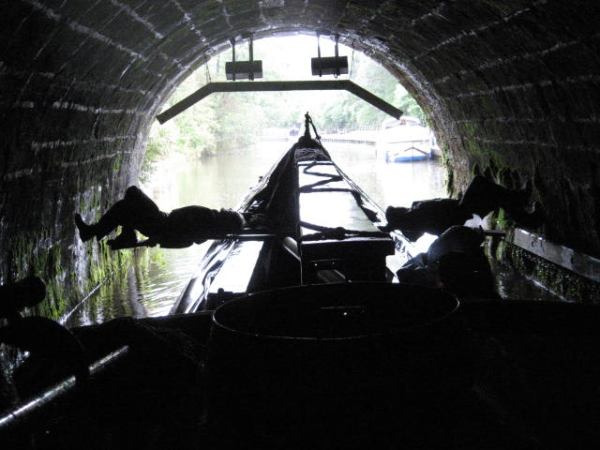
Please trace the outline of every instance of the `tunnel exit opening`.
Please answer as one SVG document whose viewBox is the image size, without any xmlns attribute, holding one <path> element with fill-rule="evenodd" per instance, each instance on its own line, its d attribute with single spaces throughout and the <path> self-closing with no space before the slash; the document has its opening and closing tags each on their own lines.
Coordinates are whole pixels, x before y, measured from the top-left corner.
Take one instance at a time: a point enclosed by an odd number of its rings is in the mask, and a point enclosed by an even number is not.
<svg viewBox="0 0 600 450">
<path fill-rule="evenodd" d="M 169 123 L 162 127 L 152 124 L 146 163 L 164 155 L 165 150 L 192 154 L 192 158 L 200 159 L 215 155 L 225 149 L 239 148 L 259 141 L 262 135 L 286 137 L 298 130 L 304 113 L 309 110 L 323 133 L 336 135 L 333 140 L 367 143 L 383 160 L 392 160 L 391 156 L 384 154 L 397 152 L 399 148 L 385 149 L 393 141 L 406 141 L 404 147 L 412 147 L 407 142 L 415 137 L 416 128 L 407 128 L 407 124 L 425 125 L 431 122 L 417 103 L 392 74 L 364 54 L 344 46 L 335 54 L 341 54 L 350 59 L 349 73 L 336 80 L 311 80 L 315 53 L 315 37 L 299 34 L 259 39 L 254 46 L 255 58 L 264 63 L 264 82 L 225 82 L 228 76 L 223 70 L 223 60 L 233 58 L 233 49 L 221 52 L 190 75 L 165 103 L 157 117 L 160 122 L 164 122 L 183 112 L 202 98 L 203 102 L 179 118 L 175 124 Z M 440 156 L 440 151 L 432 130 L 420 131 L 419 139 L 426 140 L 424 152 L 429 157 Z M 398 119 L 402 111 L 409 116 L 406 120 L 385 123 L 386 115 L 370 105 L 359 101 L 360 96 Z M 236 59 L 241 60 L 248 59 L 247 48 L 240 47 Z M 323 39 L 324 54 L 330 53 L 327 44 L 333 47 L 333 41 Z M 355 94 L 358 98 L 333 92 L 343 88 Z M 307 92 L 266 92 L 261 94 L 247 91 L 283 91 L 301 89 Z M 221 91 L 236 92 L 228 96 L 221 94 L 206 95 Z M 293 79 L 302 81 L 290 81 L 290 73 Z"/>
</svg>

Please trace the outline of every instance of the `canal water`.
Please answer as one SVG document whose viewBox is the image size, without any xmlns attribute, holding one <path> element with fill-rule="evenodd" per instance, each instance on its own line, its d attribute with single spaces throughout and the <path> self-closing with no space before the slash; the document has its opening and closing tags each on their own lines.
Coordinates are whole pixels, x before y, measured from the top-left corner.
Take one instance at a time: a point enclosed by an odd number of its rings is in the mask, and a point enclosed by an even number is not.
<svg viewBox="0 0 600 450">
<path fill-rule="evenodd" d="M 120 316 L 146 317 L 166 315 L 197 267 L 202 256 L 211 242 L 207 242 L 184 249 L 166 249 L 156 248 L 131 250 L 134 262 L 129 268 L 107 280 L 77 306 L 62 322 L 69 326 L 98 323 Z M 153 198 L 162 210 L 167 211 L 186 205 L 198 204 L 214 208 L 237 208 L 248 191 L 291 145 L 291 141 L 262 142 L 250 148 L 224 153 L 208 159 L 192 162 L 175 159 L 160 164 L 151 179 L 141 187 Z M 437 160 L 395 164 L 387 164 L 376 156 L 374 146 L 342 143 L 325 143 L 334 161 L 383 209 L 389 205 L 408 206 L 415 200 L 446 196 L 444 166 Z M 516 282 L 516 275 L 501 270 L 498 276 L 500 293 L 505 297 L 516 295 L 511 287 L 516 285 L 519 292 L 541 300 L 554 300 L 544 291 L 520 279 Z"/>
<path fill-rule="evenodd" d="M 63 321 L 69 326 L 98 323 L 120 316 L 144 317 L 166 315 L 198 265 L 203 253 L 209 245 L 204 244 L 184 249 L 164 249 L 158 248 L 127 250 L 133 252 L 134 262 L 129 269 L 115 275 L 79 304 Z M 273 141 L 260 143 L 249 148 L 218 154 L 218 156 L 199 161 L 168 160 L 158 166 L 152 177 L 142 187 L 163 211 L 168 211 L 185 205 L 198 204 L 214 208 L 237 208 L 247 193 L 290 146 L 293 142 Z M 430 161 L 401 164 L 387 164 L 376 157 L 374 146 L 353 144 L 325 143 L 335 162 L 384 209 L 387 205 L 410 206 L 411 201 L 445 195 L 445 171 L 439 161 Z"/>
</svg>

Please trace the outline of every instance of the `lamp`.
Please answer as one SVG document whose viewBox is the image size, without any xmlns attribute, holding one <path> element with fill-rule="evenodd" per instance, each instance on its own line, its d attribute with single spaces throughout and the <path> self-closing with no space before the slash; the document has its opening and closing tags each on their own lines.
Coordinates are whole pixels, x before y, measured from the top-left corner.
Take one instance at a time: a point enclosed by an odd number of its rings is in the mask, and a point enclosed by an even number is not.
<svg viewBox="0 0 600 450">
<path fill-rule="evenodd" d="M 337 78 L 341 74 L 348 74 L 348 61 L 346 56 L 339 57 L 338 47 L 339 35 L 335 34 L 335 56 L 331 57 L 322 57 L 320 49 L 320 33 L 317 33 L 318 55 L 316 58 L 311 58 L 311 67 L 313 76 L 333 75 Z"/>
<path fill-rule="evenodd" d="M 226 80 L 232 80 L 232 81 L 245 79 L 252 80 L 263 77 L 262 65 L 262 61 L 258 60 L 253 60 L 253 37 L 251 33 L 249 36 L 249 61 L 236 61 L 235 56 L 235 37 L 230 40 L 232 47 L 232 61 L 225 63 Z"/>
</svg>

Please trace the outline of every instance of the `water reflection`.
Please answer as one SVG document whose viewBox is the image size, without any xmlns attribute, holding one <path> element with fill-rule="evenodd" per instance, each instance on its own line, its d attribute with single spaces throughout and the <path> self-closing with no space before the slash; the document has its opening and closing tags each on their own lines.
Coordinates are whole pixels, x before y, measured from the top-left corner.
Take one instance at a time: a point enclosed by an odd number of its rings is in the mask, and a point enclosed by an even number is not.
<svg viewBox="0 0 600 450">
<path fill-rule="evenodd" d="M 103 284 L 90 298 L 80 304 L 66 322 L 69 326 L 97 323 L 119 316 L 158 316 L 166 314 L 195 270 L 208 244 L 203 244 L 184 249 L 135 249 L 134 254 L 135 264 L 126 271 Z M 214 208 L 236 208 L 251 188 L 290 146 L 291 142 L 265 142 L 243 151 L 223 153 L 214 158 L 196 162 L 172 161 L 161 166 L 160 170 L 143 189 L 153 198 L 162 210 L 167 211 L 189 204 L 199 204 Z M 407 206 L 414 200 L 444 196 L 444 170 L 439 162 L 431 161 L 401 164 L 387 164 L 376 159 L 374 147 L 354 144 L 330 144 L 326 145 L 333 158 L 348 175 L 371 196 L 374 201 L 384 208 L 388 205 Z"/>
<path fill-rule="evenodd" d="M 390 205 L 397 206 L 410 206 L 414 201 L 439 197 L 446 197 L 445 178 L 445 170 L 439 160 L 389 164 L 377 157 L 374 146 L 352 145 L 337 143 L 327 143 L 326 146 L 335 162 L 379 205 L 384 208 Z"/>
</svg>

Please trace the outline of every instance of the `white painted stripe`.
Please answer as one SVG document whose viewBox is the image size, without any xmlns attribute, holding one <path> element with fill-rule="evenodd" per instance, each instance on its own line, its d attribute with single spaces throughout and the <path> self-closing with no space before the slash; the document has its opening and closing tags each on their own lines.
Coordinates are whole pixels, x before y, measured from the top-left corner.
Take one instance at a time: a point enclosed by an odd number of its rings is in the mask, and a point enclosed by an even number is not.
<svg viewBox="0 0 600 450">
<path fill-rule="evenodd" d="M 37 141 L 31 141 L 31 149 L 35 151 L 39 150 L 54 149 L 64 147 L 71 147 L 81 145 L 85 145 L 101 143 L 113 143 L 118 141 L 122 141 L 136 139 L 138 135 L 127 135 L 123 136 L 110 136 L 97 139 L 66 140 L 58 140 L 41 142 Z"/>
<path fill-rule="evenodd" d="M 563 150 L 582 152 L 588 152 L 596 154 L 600 154 L 600 147 L 589 147 L 581 145 L 569 145 L 561 143 L 556 143 L 527 140 L 497 140 L 489 139 L 477 136 L 471 136 L 470 139 L 490 145 L 505 146 L 527 146 L 547 148 L 560 148 Z"/>
<path fill-rule="evenodd" d="M 136 11 L 129 6 L 122 3 L 116 0 L 109 0 L 111 4 L 119 8 L 131 17 L 137 22 L 143 25 L 153 34 L 156 39 L 161 40 L 164 38 L 164 35 L 157 31 L 154 25 L 144 18 L 139 15 Z"/>
<path fill-rule="evenodd" d="M 195 25 L 192 19 L 190 14 L 185 10 L 177 0 L 169 0 L 169 2 L 175 6 L 183 15 L 183 21 L 187 24 L 191 31 L 193 31 L 200 40 L 200 42 L 205 43 L 208 41 Z"/>
<path fill-rule="evenodd" d="M 468 123 L 487 122 L 510 123 L 551 123 L 555 121 L 562 123 L 569 123 L 594 124 L 600 124 L 600 116 L 593 115 L 588 117 L 579 117 L 571 118 L 567 120 L 566 116 L 556 115 L 541 117 L 483 117 L 485 118 L 478 117 L 467 119 L 456 120 L 453 122 L 457 124 Z"/>
<path fill-rule="evenodd" d="M 133 114 L 137 115 L 144 114 L 146 111 L 139 111 L 134 108 L 125 109 L 123 108 L 113 108 L 97 107 L 89 105 L 84 105 L 72 102 L 62 101 L 56 101 L 51 104 L 53 109 L 65 110 L 69 110 L 81 112 L 88 112 L 96 114 Z"/>
<path fill-rule="evenodd" d="M 451 44 L 457 43 L 468 37 L 475 37 L 482 32 L 494 27 L 508 22 L 513 19 L 533 10 L 537 6 L 546 4 L 548 0 L 538 0 L 528 7 L 514 12 L 486 24 L 470 30 L 463 30 L 458 34 L 447 39 L 419 54 L 412 58 L 412 62 L 418 60 Z"/>
<path fill-rule="evenodd" d="M 581 43 L 583 39 L 579 39 L 561 43 L 555 44 L 548 48 L 539 51 L 526 53 L 505 58 L 498 58 L 484 63 L 473 69 L 467 69 L 459 71 L 454 74 L 447 75 L 437 79 L 432 82 L 433 85 L 444 84 L 448 82 L 457 76 L 463 78 L 474 72 L 489 69 L 496 68 L 503 65 L 508 65 L 520 60 L 535 60 L 552 53 Z M 600 37 L 600 32 L 590 37 L 594 39 Z M 584 39 L 591 39 L 588 36 Z"/>
<path fill-rule="evenodd" d="M 534 82 L 530 82 L 516 85 L 511 85 L 499 86 L 484 90 L 461 93 L 455 95 L 442 97 L 445 100 L 449 100 L 481 96 L 486 96 L 502 92 L 507 92 L 527 90 L 537 87 L 546 87 L 554 85 L 559 85 L 563 84 L 568 85 L 590 83 L 600 83 L 600 75 L 593 74 L 568 77 L 558 80 L 543 80 Z"/>
<path fill-rule="evenodd" d="M 34 172 L 34 168 L 27 168 L 29 169 L 24 169 L 15 171 L 4 175 L 3 178 L 4 181 L 12 181 L 19 178 L 28 177 L 32 176 Z"/>
<path fill-rule="evenodd" d="M 91 81 L 73 79 L 60 74 L 49 72 L 28 71 L 16 69 L 12 67 L 7 66 L 5 62 L 0 60 L 0 74 L 2 75 L 7 74 L 13 76 L 30 78 L 33 75 L 48 79 L 52 81 L 64 83 L 66 87 L 70 87 L 75 86 L 82 90 L 87 90 L 97 92 L 99 87 L 126 93 L 136 94 L 144 96 L 149 94 L 148 90 L 126 88 L 115 84 L 106 83 L 100 80 L 89 80 Z"/>
<path fill-rule="evenodd" d="M 82 165 L 86 165 L 104 160 L 113 158 L 117 155 L 127 153 L 119 151 L 120 152 L 115 152 L 108 154 L 98 156 L 84 160 L 80 161 L 61 162 L 60 167 L 64 169 L 73 167 L 77 167 Z"/>
<path fill-rule="evenodd" d="M 108 46 L 110 46 L 130 55 L 132 57 L 146 62 L 148 58 L 141 54 L 131 49 L 88 27 L 68 18 L 64 18 L 53 10 L 37 0 L 20 0 L 27 3 L 36 9 L 41 11 L 49 18 L 57 22 L 63 21 L 70 29 L 100 42 Z"/>
</svg>

